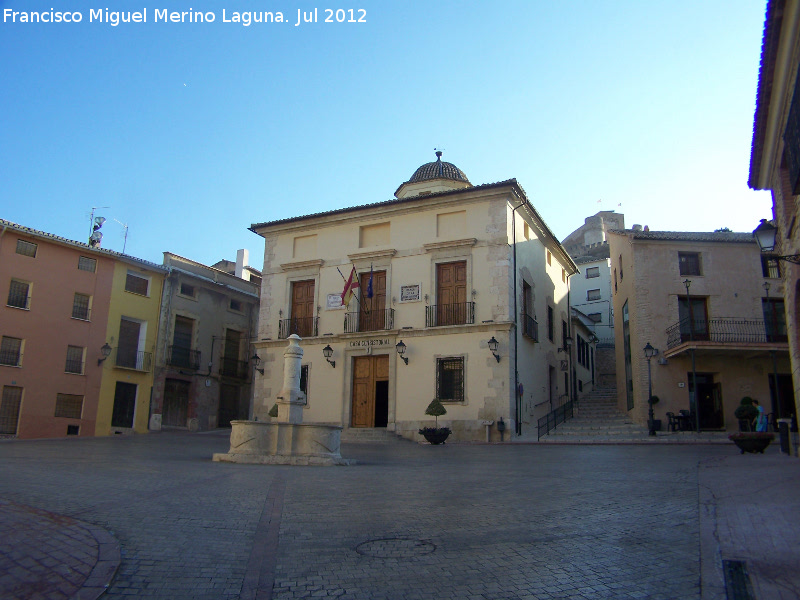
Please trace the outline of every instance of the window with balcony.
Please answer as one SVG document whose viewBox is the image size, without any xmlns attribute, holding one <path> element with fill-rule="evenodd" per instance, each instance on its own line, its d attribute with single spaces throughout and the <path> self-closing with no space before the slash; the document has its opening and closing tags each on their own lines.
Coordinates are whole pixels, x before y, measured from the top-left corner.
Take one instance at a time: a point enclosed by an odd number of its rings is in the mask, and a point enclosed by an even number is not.
<svg viewBox="0 0 800 600">
<path fill-rule="evenodd" d="M 679 323 L 681 342 L 688 341 L 709 340 L 708 318 L 706 298 L 697 297 L 679 297 Z"/>
<path fill-rule="evenodd" d="M 11 366 L 17 367 L 21 365 L 23 341 L 22 339 L 5 336 L 4 335 L 0 341 L 0 365 Z"/>
<path fill-rule="evenodd" d="M 175 321 L 172 344 L 169 352 L 168 365 L 196 370 L 200 367 L 200 351 L 192 351 L 193 333 L 195 321 L 193 319 L 181 316 L 176 316 Z"/>
<path fill-rule="evenodd" d="M 785 307 L 783 299 L 769 298 L 764 298 L 762 301 L 762 308 L 765 328 L 768 342 L 788 342 L 787 329 Z"/>
<path fill-rule="evenodd" d="M 79 395 L 64 394 L 60 393 L 57 396 L 54 416 L 60 418 L 80 419 L 82 415 L 84 397 Z"/>
<path fill-rule="evenodd" d="M 464 402 L 464 357 L 437 358 L 436 381 L 436 397 L 443 402 Z"/>
<path fill-rule="evenodd" d="M 372 271 L 361 273 L 360 278 L 359 311 L 346 313 L 345 318 L 345 332 L 361 332 L 385 330 L 393 328 L 394 310 L 386 308 L 386 271 Z"/>
<path fill-rule="evenodd" d="M 73 303 L 72 318 L 82 320 L 88 321 L 90 316 L 90 310 L 91 296 L 79 293 L 75 293 Z"/>
<path fill-rule="evenodd" d="M 599 269 L 599 267 L 588 267 L 585 274 L 585 278 L 589 279 L 590 278 L 596 278 L 600 276 Z"/>
<path fill-rule="evenodd" d="M 10 283 L 7 304 L 10 307 L 18 308 L 26 310 L 30 308 L 30 300 L 31 284 L 28 282 L 12 279 Z"/>
<path fill-rule="evenodd" d="M 221 375 L 241 379 L 247 379 L 248 373 L 248 362 L 240 359 L 243 337 L 241 332 L 236 330 L 227 329 L 223 347 L 223 352 L 221 368 Z"/>
<path fill-rule="evenodd" d="M 440 263 L 436 265 L 436 305 L 426 307 L 426 326 L 431 327 L 440 326 L 470 324 L 474 322 L 474 302 L 467 302 L 467 261 L 458 261 L 456 262 Z"/>
<path fill-rule="evenodd" d="M 149 278 L 140 275 L 130 271 L 128 271 L 126 278 L 125 291 L 136 294 L 146 296 L 148 295 L 149 285 Z"/>
<path fill-rule="evenodd" d="M 73 346 L 69 345 L 67 349 L 65 369 L 65 373 L 80 374 L 84 374 L 84 364 L 85 350 L 83 347 Z"/>
<path fill-rule="evenodd" d="M 150 352 L 146 352 L 140 349 L 144 344 L 146 328 L 146 323 L 135 320 L 130 318 L 122 317 L 120 321 L 119 338 L 116 361 L 116 366 L 124 368 L 134 369 L 142 371 L 150 371 L 152 356 Z"/>
<path fill-rule="evenodd" d="M 681 276 L 702 276 L 701 267 L 701 262 L 700 253 L 692 252 L 678 252 L 679 264 L 679 271 Z"/>
<path fill-rule="evenodd" d="M 78 269 L 83 271 L 92 272 L 96 272 L 97 260 L 93 258 L 83 256 L 79 256 Z"/>
<path fill-rule="evenodd" d="M 38 248 L 38 244 L 27 241 L 18 238 L 16 248 L 16 253 L 21 255 L 35 258 L 37 253 Z"/>
<path fill-rule="evenodd" d="M 295 333 L 302 338 L 317 336 L 317 319 L 315 311 L 315 280 L 310 280 L 291 282 L 291 299 L 290 318 L 281 320 L 279 326 L 279 338 L 284 339 Z"/>
</svg>

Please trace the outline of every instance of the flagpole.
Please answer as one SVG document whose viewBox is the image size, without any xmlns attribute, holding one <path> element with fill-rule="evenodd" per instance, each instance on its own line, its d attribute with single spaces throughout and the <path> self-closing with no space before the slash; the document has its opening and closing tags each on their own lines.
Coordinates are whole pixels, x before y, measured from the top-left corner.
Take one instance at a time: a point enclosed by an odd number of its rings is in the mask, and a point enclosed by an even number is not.
<svg viewBox="0 0 800 600">
<path fill-rule="evenodd" d="M 360 309 L 361 308 L 362 308 L 359 297 L 360 293 L 359 295 L 352 294 L 356 299 Z M 346 279 L 341 272 L 337 266 L 337 270 L 345 283 L 346 284 L 347 284 L 347 280 Z M 356 270 L 354 265 L 353 264 L 353 268 L 355 271 L 357 280 L 358 280 L 359 284 L 359 291 L 360 289 L 360 279 L 358 279 L 358 275 L 358 271 Z M 345 305 L 345 309 L 347 308 Z"/>
</svg>

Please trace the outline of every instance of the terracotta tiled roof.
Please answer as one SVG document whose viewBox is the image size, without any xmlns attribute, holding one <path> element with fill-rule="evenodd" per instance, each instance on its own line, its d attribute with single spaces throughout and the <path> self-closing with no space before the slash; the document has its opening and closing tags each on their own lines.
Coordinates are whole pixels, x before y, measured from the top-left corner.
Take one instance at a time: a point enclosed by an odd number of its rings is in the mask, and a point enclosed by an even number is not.
<svg viewBox="0 0 800 600">
<path fill-rule="evenodd" d="M 94 248 L 85 243 L 72 240 L 52 234 L 37 230 L 2 219 L 0 219 L 0 230 L 4 230 L 9 229 L 23 234 L 45 239 L 62 244 L 76 247 L 82 251 L 101 254 L 121 260 L 138 263 L 159 271 L 167 272 L 167 269 L 161 265 L 111 250 L 100 248 Z"/>
<path fill-rule="evenodd" d="M 442 161 L 439 157 L 437 161 L 424 164 L 416 170 L 408 182 L 411 183 L 440 178 L 448 179 L 470 183 L 465 174 L 457 167 L 451 163 Z"/>
<path fill-rule="evenodd" d="M 624 230 L 611 230 L 612 233 L 631 236 L 635 239 L 650 240 L 675 241 L 708 242 L 749 243 L 756 243 L 752 233 L 740 232 L 686 232 L 664 231 L 643 231 L 626 229 Z"/>
</svg>

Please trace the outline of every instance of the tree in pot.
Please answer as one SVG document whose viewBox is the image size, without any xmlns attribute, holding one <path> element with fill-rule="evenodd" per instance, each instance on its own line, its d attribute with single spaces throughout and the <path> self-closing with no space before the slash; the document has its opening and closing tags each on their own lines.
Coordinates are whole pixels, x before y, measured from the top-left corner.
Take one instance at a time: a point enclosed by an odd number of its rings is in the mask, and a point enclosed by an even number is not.
<svg viewBox="0 0 800 600">
<path fill-rule="evenodd" d="M 742 432 L 749 432 L 753 430 L 752 425 L 753 421 L 758 417 L 758 409 L 753 404 L 753 399 L 748 396 L 744 396 L 740 402 L 734 413 L 739 422 L 739 430 Z"/>
<path fill-rule="evenodd" d="M 443 444 L 452 431 L 447 427 L 438 427 L 438 417 L 447 414 L 446 409 L 438 399 L 434 399 L 428 406 L 425 412 L 426 415 L 435 416 L 435 427 L 427 427 L 419 429 L 419 433 L 424 436 L 427 441 L 432 444 Z"/>
</svg>

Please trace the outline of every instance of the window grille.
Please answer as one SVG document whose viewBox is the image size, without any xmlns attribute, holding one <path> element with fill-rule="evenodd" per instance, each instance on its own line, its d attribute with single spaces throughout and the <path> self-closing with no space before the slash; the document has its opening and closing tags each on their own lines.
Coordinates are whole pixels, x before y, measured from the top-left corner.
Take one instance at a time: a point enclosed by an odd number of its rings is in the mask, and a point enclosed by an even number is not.
<svg viewBox="0 0 800 600">
<path fill-rule="evenodd" d="M 63 394 L 59 393 L 57 396 L 55 411 L 55 417 L 78 419 L 81 419 L 84 397 L 77 395 Z"/>
<path fill-rule="evenodd" d="M 762 267 L 762 275 L 766 278 L 781 278 L 781 270 L 779 261 L 775 257 L 763 256 L 761 257 Z"/>
<path fill-rule="evenodd" d="M 14 386 L 4 386 L 0 403 L 0 434 L 12 435 L 16 435 L 17 431 L 23 388 Z"/>
<path fill-rule="evenodd" d="M 0 364 L 10 366 L 20 366 L 21 362 L 21 355 L 22 341 L 21 339 L 4 336 L 0 342 Z"/>
<path fill-rule="evenodd" d="M 125 289 L 126 291 L 137 294 L 146 296 L 148 293 L 149 280 L 128 271 L 126 280 Z"/>
<path fill-rule="evenodd" d="M 437 359 L 437 398 L 442 401 L 457 402 L 462 402 L 464 399 L 464 361 L 463 357 L 457 357 L 453 358 L 443 358 Z"/>
<path fill-rule="evenodd" d="M 76 374 L 83 374 L 84 368 L 84 348 L 76 346 L 68 346 L 66 357 L 65 372 Z"/>
<path fill-rule="evenodd" d="M 72 314 L 72 318 L 84 320 L 89 320 L 89 314 L 90 296 L 79 293 L 75 293 L 74 297 Z"/>
<path fill-rule="evenodd" d="M 17 240 L 16 253 L 18 254 L 31 257 L 36 257 L 38 245 L 36 244 L 25 240 L 19 239 Z"/>
<path fill-rule="evenodd" d="M 89 272 L 96 272 L 97 259 L 92 258 L 83 256 L 79 256 L 78 269 Z"/>
<path fill-rule="evenodd" d="M 7 305 L 11 307 L 26 309 L 29 309 L 29 299 L 30 285 L 29 283 L 12 279 L 10 283 Z"/>
</svg>

